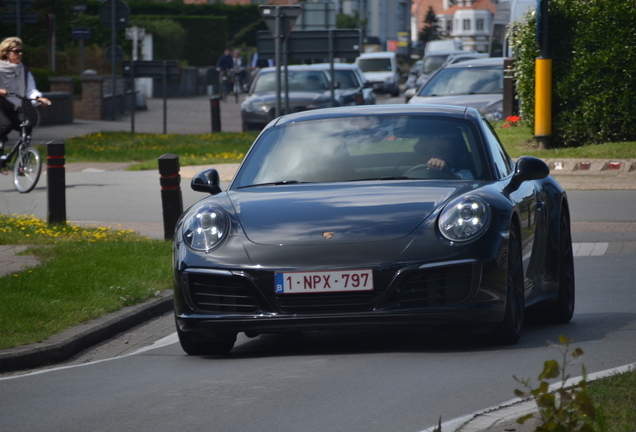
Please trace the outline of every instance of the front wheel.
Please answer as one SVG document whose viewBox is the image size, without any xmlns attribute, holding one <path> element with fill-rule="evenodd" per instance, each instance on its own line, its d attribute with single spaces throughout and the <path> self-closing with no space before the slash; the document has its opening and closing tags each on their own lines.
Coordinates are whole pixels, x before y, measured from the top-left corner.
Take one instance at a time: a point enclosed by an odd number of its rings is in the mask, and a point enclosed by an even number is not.
<svg viewBox="0 0 636 432">
<path fill-rule="evenodd" d="M 491 336 L 493 343 L 503 345 L 508 345 L 516 343 L 520 338 L 524 323 L 525 311 L 524 293 L 523 270 L 521 250 L 521 243 L 514 225 L 510 230 L 507 261 L 507 289 L 505 313 L 503 321 L 497 324 L 494 331 Z"/>
<path fill-rule="evenodd" d="M 21 193 L 29 193 L 36 185 L 40 177 L 42 161 L 39 152 L 34 147 L 27 147 L 24 149 L 19 151 L 13 168 L 14 176 L 14 184 L 17 191 Z"/>
<path fill-rule="evenodd" d="M 229 353 L 232 349 L 236 340 L 237 333 L 226 333 L 205 335 L 201 335 L 194 332 L 185 332 L 181 331 L 177 323 L 176 327 L 178 338 L 182 349 L 189 355 L 196 356 L 225 355 Z"/>
</svg>

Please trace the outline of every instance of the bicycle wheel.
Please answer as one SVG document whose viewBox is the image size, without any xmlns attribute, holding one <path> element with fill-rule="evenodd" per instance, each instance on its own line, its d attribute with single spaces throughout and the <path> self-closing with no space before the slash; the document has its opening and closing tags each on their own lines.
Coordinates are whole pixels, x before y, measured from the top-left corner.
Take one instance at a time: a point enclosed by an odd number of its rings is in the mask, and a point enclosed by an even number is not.
<svg viewBox="0 0 636 432">
<path fill-rule="evenodd" d="M 239 99 L 240 87 L 238 77 L 235 77 L 233 86 L 233 90 L 235 98 L 235 102 L 238 103 Z"/>
<path fill-rule="evenodd" d="M 14 163 L 14 185 L 17 191 L 21 193 L 28 193 L 35 187 L 39 179 L 41 171 L 41 158 L 39 152 L 34 147 L 27 147 L 19 152 Z"/>
</svg>

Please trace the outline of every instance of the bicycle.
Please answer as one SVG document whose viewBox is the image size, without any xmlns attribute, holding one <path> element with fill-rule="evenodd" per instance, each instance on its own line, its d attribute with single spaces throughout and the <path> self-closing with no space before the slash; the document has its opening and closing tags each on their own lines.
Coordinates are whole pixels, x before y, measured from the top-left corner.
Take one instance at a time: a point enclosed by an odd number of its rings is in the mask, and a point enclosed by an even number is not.
<svg viewBox="0 0 636 432">
<path fill-rule="evenodd" d="M 36 148 L 31 146 L 31 138 L 30 122 L 26 117 L 25 103 L 34 100 L 10 92 L 7 97 L 16 97 L 22 99 L 23 103 L 21 108 L 22 116 L 22 121 L 20 125 L 20 135 L 10 152 L 5 155 L 0 156 L 0 173 L 7 175 L 9 171 L 13 170 L 14 184 L 17 191 L 21 193 L 27 193 L 34 189 L 40 177 L 42 165 L 41 157 L 39 152 Z"/>
</svg>

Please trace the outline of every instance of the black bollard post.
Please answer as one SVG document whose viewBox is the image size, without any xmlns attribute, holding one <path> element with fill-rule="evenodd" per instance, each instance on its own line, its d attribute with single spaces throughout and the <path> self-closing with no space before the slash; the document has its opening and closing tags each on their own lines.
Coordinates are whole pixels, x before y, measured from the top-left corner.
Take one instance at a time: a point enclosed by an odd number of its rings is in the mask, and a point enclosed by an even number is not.
<svg viewBox="0 0 636 432">
<path fill-rule="evenodd" d="M 158 160 L 160 179 L 163 214 L 164 230 L 164 239 L 169 240 L 173 238 L 176 223 L 183 210 L 182 196 L 180 186 L 180 169 L 178 156 L 174 154 L 163 154 Z"/>
<path fill-rule="evenodd" d="M 47 153 L 46 165 L 47 167 L 47 179 L 48 225 L 59 224 L 66 224 L 66 206 L 65 183 L 65 151 L 64 142 L 56 141 L 52 141 L 46 145 Z"/>
<path fill-rule="evenodd" d="M 220 106 L 220 97 L 217 95 L 210 97 L 211 120 L 212 124 L 212 132 L 221 132 Z"/>
</svg>

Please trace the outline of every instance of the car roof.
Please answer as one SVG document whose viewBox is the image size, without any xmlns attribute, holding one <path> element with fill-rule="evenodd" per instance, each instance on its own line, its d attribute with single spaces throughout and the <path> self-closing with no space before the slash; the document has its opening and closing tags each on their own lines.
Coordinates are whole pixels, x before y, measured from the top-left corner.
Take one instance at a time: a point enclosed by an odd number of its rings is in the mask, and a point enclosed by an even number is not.
<svg viewBox="0 0 636 432">
<path fill-rule="evenodd" d="M 312 71 L 321 70 L 323 69 L 313 67 L 313 65 L 288 65 L 287 68 L 290 71 Z M 270 66 L 272 67 L 266 67 L 261 69 L 260 72 L 265 73 L 266 73 L 276 72 L 277 68 L 274 66 Z M 280 68 L 283 69 L 283 67 Z"/>
<path fill-rule="evenodd" d="M 423 57 L 432 57 L 449 55 L 460 54 L 475 54 L 473 53 L 468 51 L 460 50 L 440 50 L 438 51 L 434 51 L 427 54 Z"/>
<path fill-rule="evenodd" d="M 394 52 L 372 52 L 370 53 L 363 53 L 357 58 L 381 58 L 396 57 L 396 53 Z"/>
<path fill-rule="evenodd" d="M 377 115 L 430 115 L 457 118 L 470 118 L 475 120 L 481 116 L 478 110 L 466 107 L 443 105 L 391 104 L 384 105 L 366 105 L 328 108 L 317 110 L 310 110 L 283 116 L 278 118 L 275 124 L 282 124 L 304 120 L 314 120 L 354 116 Z"/>
<path fill-rule="evenodd" d="M 334 69 L 338 69 L 342 70 L 347 69 L 360 69 L 357 65 L 349 63 L 334 63 Z M 317 69 L 330 69 L 331 65 L 330 63 L 314 63 L 316 64 L 307 65 L 305 66 L 313 67 Z"/>
<path fill-rule="evenodd" d="M 467 60 L 460 62 L 446 65 L 441 69 L 461 68 L 499 66 L 503 68 L 504 58 L 502 57 L 492 57 L 491 58 L 487 58 L 473 59 Z"/>
</svg>

